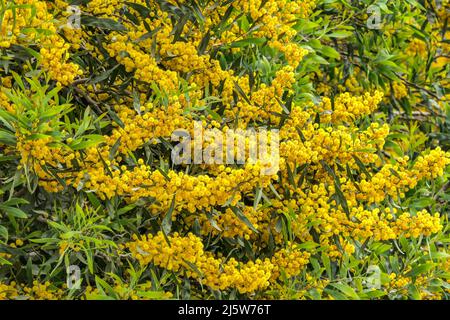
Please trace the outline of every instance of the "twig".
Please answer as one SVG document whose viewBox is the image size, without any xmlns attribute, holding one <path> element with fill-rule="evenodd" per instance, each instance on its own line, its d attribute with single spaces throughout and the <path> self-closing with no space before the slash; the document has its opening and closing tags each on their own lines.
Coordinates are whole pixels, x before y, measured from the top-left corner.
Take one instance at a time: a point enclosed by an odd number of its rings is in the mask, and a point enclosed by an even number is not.
<svg viewBox="0 0 450 320">
<path fill-rule="evenodd" d="M 88 102 L 88 104 L 93 106 L 96 111 L 100 114 L 103 113 L 99 106 L 100 105 L 87 94 L 82 90 L 76 87 L 73 87 L 74 90 L 78 93 L 82 95 L 84 99 Z"/>
<path fill-rule="evenodd" d="M 83 79 L 78 79 L 73 81 L 71 84 L 71 85 L 76 86 L 76 85 L 84 83 L 88 81 L 90 79 L 88 78 L 81 78 Z"/>
<path fill-rule="evenodd" d="M 399 76 L 400 79 L 408 85 L 413 87 L 419 90 L 425 91 L 425 92 L 433 97 L 437 100 L 441 100 L 440 99 L 436 94 L 431 91 L 416 84 L 412 82 L 411 82 L 404 78 Z"/>
</svg>

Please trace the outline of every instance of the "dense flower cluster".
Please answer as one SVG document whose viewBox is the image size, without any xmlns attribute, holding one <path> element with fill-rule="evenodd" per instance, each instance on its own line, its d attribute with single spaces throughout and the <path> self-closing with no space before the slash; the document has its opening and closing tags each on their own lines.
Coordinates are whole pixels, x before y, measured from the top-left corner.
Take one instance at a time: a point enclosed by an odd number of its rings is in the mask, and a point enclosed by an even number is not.
<svg viewBox="0 0 450 320">
<path fill-rule="evenodd" d="M 135 241 L 127 244 L 134 257 L 143 265 L 151 263 L 165 268 L 168 270 L 178 271 L 182 268 L 186 269 L 186 275 L 197 279 L 212 288 L 218 290 L 224 290 L 231 287 L 237 288 L 240 293 L 253 292 L 257 290 L 263 289 L 268 286 L 274 266 L 268 259 L 262 260 L 258 259 L 254 262 L 240 263 L 233 258 L 226 260 L 214 257 L 211 253 L 205 252 L 201 240 L 192 234 L 188 234 L 187 237 L 181 237 L 177 232 L 167 238 L 160 232 L 154 236 L 143 236 Z M 306 264 L 307 257 L 305 260 L 292 261 L 298 268 Z M 282 257 L 283 253 L 274 256 L 274 261 L 283 261 L 287 257 Z M 276 268 L 283 268 L 283 263 L 282 264 Z M 285 266 L 289 263 L 284 261 Z M 293 268 L 292 263 L 289 267 Z"/>
<path fill-rule="evenodd" d="M 360 281 L 354 286 L 366 298 L 378 297 L 401 298 L 411 294 L 410 286 L 433 287 L 430 274 L 438 269 L 435 256 L 446 256 L 446 248 L 437 243 L 448 222 L 443 202 L 450 161 L 450 153 L 431 136 L 426 148 L 415 140 L 415 133 L 406 134 L 407 127 L 391 121 L 392 109 L 385 113 L 386 104 L 410 101 L 412 106 L 432 105 L 410 96 L 416 88 L 433 97 L 432 89 L 409 85 L 407 78 L 386 84 L 364 68 L 358 59 L 352 71 L 339 69 L 337 56 L 342 52 L 332 49 L 327 33 L 301 36 L 316 24 L 305 25 L 318 1 L 263 0 L 215 2 L 136 0 L 82 1 L 79 6 L 84 15 L 81 29 L 63 27 L 70 17 L 64 1 L 14 0 L 20 7 L 4 11 L 0 33 L 0 50 L 9 54 L 23 47 L 30 56 L 27 64 L 12 66 L 22 74 L 0 69 L 1 162 L 10 165 L 3 172 L 17 172 L 5 179 L 5 187 L 0 193 L 5 204 L 0 207 L 0 239 L 10 238 L 0 244 L 0 278 L 15 279 L 3 265 L 17 266 L 9 262 L 24 252 L 42 250 L 42 257 L 50 257 L 43 276 L 54 261 L 75 261 L 84 267 L 78 298 L 165 299 L 179 293 L 178 281 L 188 283 L 197 297 L 228 296 L 250 297 L 341 298 L 332 288 L 334 277 L 349 276 L 348 283 L 365 276 L 366 265 L 379 264 L 382 288 L 371 296 Z M 170 137 L 179 128 L 192 135 L 196 123 L 222 137 L 233 130 L 233 139 L 243 138 L 244 148 L 233 143 L 223 155 L 243 156 L 246 163 L 175 163 L 170 156 L 175 144 Z M 0 299 L 58 299 L 65 296 L 67 288 L 36 280 L 31 286 L 0 280 Z M 268 152 L 260 152 L 258 161 L 249 161 L 248 151 L 258 143 L 243 134 L 245 129 L 276 129 L 279 137 L 279 170 L 266 174 L 276 159 Z M 432 266 L 418 276 L 411 275 L 406 264 L 393 261 L 406 253 L 423 254 L 433 243 Z M 428 46 L 446 46 L 413 38 L 407 45 L 405 55 L 425 57 Z M 215 147 L 215 141 L 191 139 L 188 149 Z M 432 292 L 420 288 L 418 298 L 444 298 L 443 290 Z M 382 59 L 389 55 L 382 51 L 374 60 L 383 68 L 396 66 Z M 334 33 L 338 50 L 347 33 Z M 97 274 L 110 277 L 111 285 L 100 279 Z M 54 205 L 64 207 L 75 216 L 59 210 Z M 30 220 L 19 228 L 16 220 Z M 318 53 L 331 59 L 331 65 Z M 396 31 L 384 30 L 394 37 Z M 276 141 L 273 132 L 267 138 Z M 425 237 L 428 248 L 422 248 Z"/>
<path fill-rule="evenodd" d="M 21 297 L 26 298 L 30 300 L 56 300 L 61 299 L 64 290 L 53 287 L 50 282 L 40 283 L 35 280 L 32 286 L 27 286 L 23 284 L 18 285 L 14 282 L 12 282 L 8 285 L 0 282 L 0 300 L 16 299 Z"/>
<path fill-rule="evenodd" d="M 69 57 L 68 51 L 71 45 L 65 42 L 63 38 L 56 33 L 59 25 L 54 22 L 53 15 L 49 10 L 49 5 L 46 1 L 26 0 L 14 1 L 18 5 L 18 9 L 12 7 L 6 10 L 2 19 L 0 40 L 0 47 L 7 48 L 14 44 L 24 45 L 36 43 L 40 48 L 40 54 L 39 58 L 40 64 L 44 70 L 48 71 L 48 75 L 57 82 L 59 86 L 71 84 L 75 77 L 82 74 L 79 65 L 67 61 Z"/>
</svg>

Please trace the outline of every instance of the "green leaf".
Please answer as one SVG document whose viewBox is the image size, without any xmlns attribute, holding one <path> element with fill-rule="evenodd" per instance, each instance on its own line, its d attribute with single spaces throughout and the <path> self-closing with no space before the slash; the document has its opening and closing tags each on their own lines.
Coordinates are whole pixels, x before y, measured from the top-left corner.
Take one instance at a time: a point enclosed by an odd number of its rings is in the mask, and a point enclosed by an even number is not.
<svg viewBox="0 0 450 320">
<path fill-rule="evenodd" d="M 387 140 L 389 141 L 386 141 L 383 148 L 386 149 L 392 148 L 397 155 L 399 156 L 403 156 L 404 154 L 403 150 L 402 149 L 396 142 Z"/>
<path fill-rule="evenodd" d="M 4 211 L 5 212 L 9 215 L 14 216 L 14 217 L 23 219 L 28 218 L 27 214 L 23 211 L 20 209 L 13 207 L 8 206 L 3 204 L 0 205 L 0 210 Z"/>
<path fill-rule="evenodd" d="M 332 276 L 332 271 L 331 266 L 330 259 L 326 253 L 324 252 L 323 251 L 321 256 L 323 264 L 325 267 L 325 269 L 328 275 L 328 278 L 330 279 L 334 278 Z"/>
<path fill-rule="evenodd" d="M 12 265 L 12 263 L 5 259 L 1 257 L 0 258 L 0 265 Z"/>
<path fill-rule="evenodd" d="M 162 221 L 161 226 L 162 230 L 166 235 L 170 233 L 172 226 L 172 216 L 175 206 L 175 200 L 176 196 L 174 195 L 169 209 Z"/>
<path fill-rule="evenodd" d="M 435 267 L 435 263 L 429 262 L 431 263 L 425 263 L 413 268 L 408 274 L 408 276 L 410 276 L 414 277 L 425 273 Z"/>
<path fill-rule="evenodd" d="M 211 212 L 207 211 L 206 210 L 206 215 L 211 226 L 215 228 L 216 229 L 221 232 L 222 230 L 217 224 L 217 222 L 215 221 L 213 216 L 212 216 Z M 198 223 L 198 219 L 196 219 L 196 223 Z"/>
<path fill-rule="evenodd" d="M 94 84 L 105 80 L 111 75 L 114 70 L 120 66 L 120 64 L 116 64 L 115 66 L 108 70 L 103 72 L 99 75 L 95 77 L 91 80 L 88 82 Z"/>
<path fill-rule="evenodd" d="M 129 2 L 128 1 L 124 3 L 128 6 L 129 6 L 138 12 L 143 18 L 147 18 L 151 12 L 150 9 L 145 6 L 142 5 L 137 3 Z"/>
<path fill-rule="evenodd" d="M 408 292 L 412 299 L 415 300 L 422 300 L 421 295 L 416 285 L 412 284 L 411 283 L 408 287 Z"/>
<path fill-rule="evenodd" d="M 98 288 L 100 292 L 106 294 L 110 297 L 112 297 L 116 299 L 118 298 L 113 288 L 105 281 L 100 278 L 99 278 L 96 274 L 95 279 L 97 290 Z"/>
<path fill-rule="evenodd" d="M 316 54 L 314 54 L 310 56 L 310 60 L 314 62 L 319 64 L 328 65 L 329 63 L 326 59 Z"/>
<path fill-rule="evenodd" d="M 198 49 L 198 53 L 199 55 L 203 55 L 205 52 L 211 37 L 210 31 L 208 31 L 202 39 L 199 45 Z"/>
<path fill-rule="evenodd" d="M 354 300 L 360 300 L 360 298 L 356 292 L 353 288 L 346 284 L 340 283 L 332 283 L 329 285 L 334 287 L 343 293 L 349 298 L 353 299 Z"/>
<path fill-rule="evenodd" d="M 204 277 L 203 273 L 201 272 L 195 264 L 183 258 L 184 259 L 182 259 L 184 263 L 186 263 L 189 267 L 190 268 L 200 276 L 201 278 Z"/>
<path fill-rule="evenodd" d="M 352 155 L 353 158 L 360 169 L 366 176 L 368 178 L 372 177 L 371 176 L 363 162 L 355 155 Z"/>
<path fill-rule="evenodd" d="M 436 260 L 444 259 L 448 259 L 450 258 L 450 254 L 445 252 L 430 252 L 430 257 L 433 259 L 438 259 Z"/>
<path fill-rule="evenodd" d="M 121 140 L 122 137 L 119 137 L 119 138 L 114 144 L 111 148 L 109 154 L 109 160 L 113 160 L 120 146 Z"/>
<path fill-rule="evenodd" d="M 258 231 L 253 225 L 250 221 L 245 215 L 238 207 L 232 206 L 230 208 L 241 221 L 250 229 L 256 233 L 258 233 Z"/>
<path fill-rule="evenodd" d="M 136 204 L 131 204 L 126 206 L 122 208 L 121 207 L 118 211 L 117 209 L 117 215 L 120 215 L 132 210 L 133 209 L 136 207 Z"/>
<path fill-rule="evenodd" d="M 104 136 L 100 135 L 93 134 L 89 135 L 86 135 L 74 141 L 74 142 L 70 144 L 70 148 L 73 150 L 77 150 L 86 149 L 90 147 L 96 146 L 98 144 L 105 141 L 105 140 Z"/>
<path fill-rule="evenodd" d="M 262 195 L 262 188 L 260 187 L 258 187 L 255 192 L 253 208 L 256 212 L 257 208 L 257 207 L 260 201 L 261 201 Z"/>
<path fill-rule="evenodd" d="M 429 206 L 433 205 L 435 202 L 435 200 L 431 198 L 424 198 L 416 200 L 415 200 L 410 204 L 410 208 L 411 207 L 418 209 L 422 209 Z"/>
<path fill-rule="evenodd" d="M 2 143 L 6 145 L 15 146 L 16 144 L 17 139 L 16 139 L 15 135 L 7 131 L 3 130 L 0 129 L 0 143 Z"/>
<path fill-rule="evenodd" d="M 409 3 L 415 8 L 417 8 L 423 11 L 427 11 L 426 10 L 418 1 L 414 0 L 405 0 Z"/>
<path fill-rule="evenodd" d="M 324 56 L 338 60 L 340 59 L 340 55 L 333 47 L 327 46 L 323 46 L 321 50 L 320 50 L 321 52 Z"/>
<path fill-rule="evenodd" d="M 312 241 L 308 241 L 300 244 L 296 246 L 299 249 L 303 249 L 309 251 L 319 246 L 320 245 Z"/>
<path fill-rule="evenodd" d="M 82 15 L 80 20 L 82 25 L 87 26 L 114 31 L 126 31 L 127 29 L 120 23 L 112 19 L 108 18 L 100 18 L 92 16 Z"/>
<path fill-rule="evenodd" d="M 245 47 L 251 45 L 259 45 L 263 44 L 268 40 L 265 38 L 247 38 L 245 39 L 239 40 L 234 42 L 229 45 L 229 47 L 234 48 L 240 48 Z"/>
<path fill-rule="evenodd" d="M 336 31 L 329 34 L 328 33 L 328 37 L 335 38 L 336 38 L 340 39 L 349 37 L 353 35 L 353 32 L 342 30 L 338 31 Z"/>
<path fill-rule="evenodd" d="M 3 239 L 4 238 L 5 241 L 8 241 L 8 232 L 7 228 L 1 225 L 0 226 L 0 235 Z"/>
<path fill-rule="evenodd" d="M 252 104 L 251 102 L 243 90 L 236 81 L 235 83 L 234 81 L 235 89 L 240 96 L 250 105 Z"/>
<path fill-rule="evenodd" d="M 2 203 L 4 204 L 1 205 L 12 206 L 23 204 L 28 204 L 30 203 L 26 200 L 21 198 L 12 198 L 8 200 Z"/>
</svg>

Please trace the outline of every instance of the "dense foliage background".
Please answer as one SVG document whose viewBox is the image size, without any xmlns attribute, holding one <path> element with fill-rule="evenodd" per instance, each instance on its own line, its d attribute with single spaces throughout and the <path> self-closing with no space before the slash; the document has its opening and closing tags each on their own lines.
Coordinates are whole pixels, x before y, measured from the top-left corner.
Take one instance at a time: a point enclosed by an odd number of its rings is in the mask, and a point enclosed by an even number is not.
<svg viewBox="0 0 450 320">
<path fill-rule="evenodd" d="M 446 299 L 450 297 L 449 154 L 450 137 L 448 1 L 346 1 L 230 0 L 226 1 L 86 0 L 64 1 L 0 0 L 0 299 L 221 299 L 252 298 L 297 299 Z M 261 163 L 239 165 L 173 164 L 170 155 L 175 143 L 169 139 L 174 129 L 183 128 L 192 131 L 195 120 L 220 131 L 263 127 L 280 129 L 280 171 L 275 175 L 260 175 Z"/>
</svg>

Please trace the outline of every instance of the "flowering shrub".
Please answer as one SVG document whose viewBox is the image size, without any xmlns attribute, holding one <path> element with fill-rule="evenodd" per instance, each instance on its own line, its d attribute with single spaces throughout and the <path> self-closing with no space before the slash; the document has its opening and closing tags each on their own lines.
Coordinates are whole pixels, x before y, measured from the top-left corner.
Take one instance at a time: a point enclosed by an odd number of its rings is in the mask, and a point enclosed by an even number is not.
<svg viewBox="0 0 450 320">
<path fill-rule="evenodd" d="M 336 1 L 242 0 L 226 1 L 95 0 L 69 1 L 9 0 L 0 2 L 0 181 L 0 299 L 73 299 L 264 298 L 287 299 L 446 299 L 450 297 L 448 182 L 450 157 L 448 86 L 448 1 L 377 1 L 374 15 L 368 10 L 373 1 Z M 245 157 L 243 163 L 174 163 L 172 134 L 180 129 L 192 135 L 197 124 L 214 133 L 186 143 L 188 149 L 216 147 L 213 137 L 230 132 L 243 138 L 244 145 L 227 144 L 227 152 Z M 250 161 L 247 153 L 253 142 L 238 132 L 258 128 L 274 129 L 268 138 L 272 142 L 279 138 L 277 171 L 263 174 L 274 158 L 265 152 L 258 161 Z"/>
</svg>

